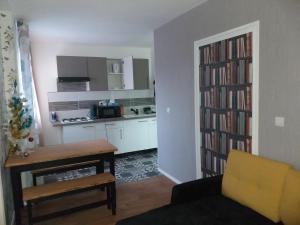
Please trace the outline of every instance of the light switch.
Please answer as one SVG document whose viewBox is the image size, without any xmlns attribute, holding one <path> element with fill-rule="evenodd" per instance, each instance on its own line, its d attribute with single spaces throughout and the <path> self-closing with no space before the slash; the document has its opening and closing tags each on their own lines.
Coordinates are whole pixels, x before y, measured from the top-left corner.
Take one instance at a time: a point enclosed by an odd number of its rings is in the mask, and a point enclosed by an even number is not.
<svg viewBox="0 0 300 225">
<path fill-rule="evenodd" d="M 275 126 L 280 127 L 284 127 L 285 125 L 285 118 L 283 117 L 275 117 Z"/>
<path fill-rule="evenodd" d="M 168 108 L 167 106 L 166 111 L 169 115 L 171 111 L 171 110 L 169 106 Z"/>
</svg>

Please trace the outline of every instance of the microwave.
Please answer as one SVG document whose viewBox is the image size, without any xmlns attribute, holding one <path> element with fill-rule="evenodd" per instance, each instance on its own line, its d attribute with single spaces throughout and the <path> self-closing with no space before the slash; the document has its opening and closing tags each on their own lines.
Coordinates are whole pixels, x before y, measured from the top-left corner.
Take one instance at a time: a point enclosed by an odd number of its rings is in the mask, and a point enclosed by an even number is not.
<svg viewBox="0 0 300 225">
<path fill-rule="evenodd" d="M 104 118 L 110 118 L 121 117 L 121 111 L 120 106 L 97 106 L 97 116 L 95 116 L 99 119 Z"/>
</svg>

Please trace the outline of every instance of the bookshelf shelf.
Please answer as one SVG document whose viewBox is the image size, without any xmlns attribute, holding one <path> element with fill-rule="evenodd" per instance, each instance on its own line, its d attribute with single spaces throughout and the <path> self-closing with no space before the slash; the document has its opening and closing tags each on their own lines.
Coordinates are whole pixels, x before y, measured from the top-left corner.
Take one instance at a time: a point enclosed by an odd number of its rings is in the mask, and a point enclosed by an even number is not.
<svg viewBox="0 0 300 225">
<path fill-rule="evenodd" d="M 199 55 L 198 68 L 200 100 L 200 131 L 201 141 L 200 145 L 201 153 L 201 170 L 204 177 L 223 174 L 228 154 L 231 149 L 237 149 L 252 153 L 252 95 L 253 81 L 252 32 L 246 32 L 243 34 L 239 35 L 205 45 L 201 46 L 197 49 Z"/>
</svg>

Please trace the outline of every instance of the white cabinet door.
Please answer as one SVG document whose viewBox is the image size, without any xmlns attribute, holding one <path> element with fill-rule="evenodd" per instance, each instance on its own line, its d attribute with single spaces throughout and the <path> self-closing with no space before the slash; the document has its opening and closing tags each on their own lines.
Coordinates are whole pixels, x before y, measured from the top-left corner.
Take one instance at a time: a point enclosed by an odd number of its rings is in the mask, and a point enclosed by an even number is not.
<svg viewBox="0 0 300 225">
<path fill-rule="evenodd" d="M 157 148 L 157 123 L 156 118 L 151 118 L 150 120 L 149 118 L 148 127 L 148 138 L 149 136 L 148 143 L 148 147 L 151 148 Z"/>
<path fill-rule="evenodd" d="M 131 56 L 127 56 L 129 57 L 123 57 L 123 73 L 124 89 L 134 89 L 134 85 L 133 70 L 133 57 Z"/>
<path fill-rule="evenodd" d="M 98 139 L 107 139 L 107 137 L 105 123 L 98 123 L 96 124 L 95 125 L 95 132 L 96 130 L 95 138 Z"/>
<path fill-rule="evenodd" d="M 83 141 L 91 140 L 95 140 L 95 125 L 87 124 L 83 124 L 85 125 L 74 125 L 64 126 L 63 129 L 63 143 L 73 143 Z"/>
<path fill-rule="evenodd" d="M 126 142 L 125 147 L 125 151 L 128 152 L 142 150 L 147 149 L 148 137 L 147 125 L 148 121 L 147 119 L 140 119 L 136 120 L 132 120 L 124 121 L 124 135 Z"/>
<path fill-rule="evenodd" d="M 118 152 L 115 154 L 124 153 L 124 133 L 123 124 L 120 122 L 115 122 L 113 123 L 109 123 L 105 124 L 106 130 L 107 140 L 112 144 L 118 148 Z"/>
</svg>

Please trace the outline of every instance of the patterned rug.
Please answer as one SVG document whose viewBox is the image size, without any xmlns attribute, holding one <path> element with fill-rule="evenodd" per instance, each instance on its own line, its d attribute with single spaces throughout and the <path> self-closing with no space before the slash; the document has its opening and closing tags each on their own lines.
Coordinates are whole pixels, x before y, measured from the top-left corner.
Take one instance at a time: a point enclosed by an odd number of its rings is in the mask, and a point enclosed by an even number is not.
<svg viewBox="0 0 300 225">
<path fill-rule="evenodd" d="M 148 150 L 144 152 L 140 152 L 128 155 L 122 156 L 116 156 L 115 169 L 116 173 L 117 183 L 124 183 L 128 182 L 139 181 L 151 177 L 160 175 L 157 164 L 157 150 Z M 91 175 L 96 174 L 96 170 L 94 166 L 90 168 L 81 169 L 65 172 L 66 173 L 55 174 L 44 176 L 44 182 L 49 183 L 58 181 L 69 180 Z M 106 163 L 105 167 L 105 171 L 110 171 L 108 166 Z"/>
</svg>

